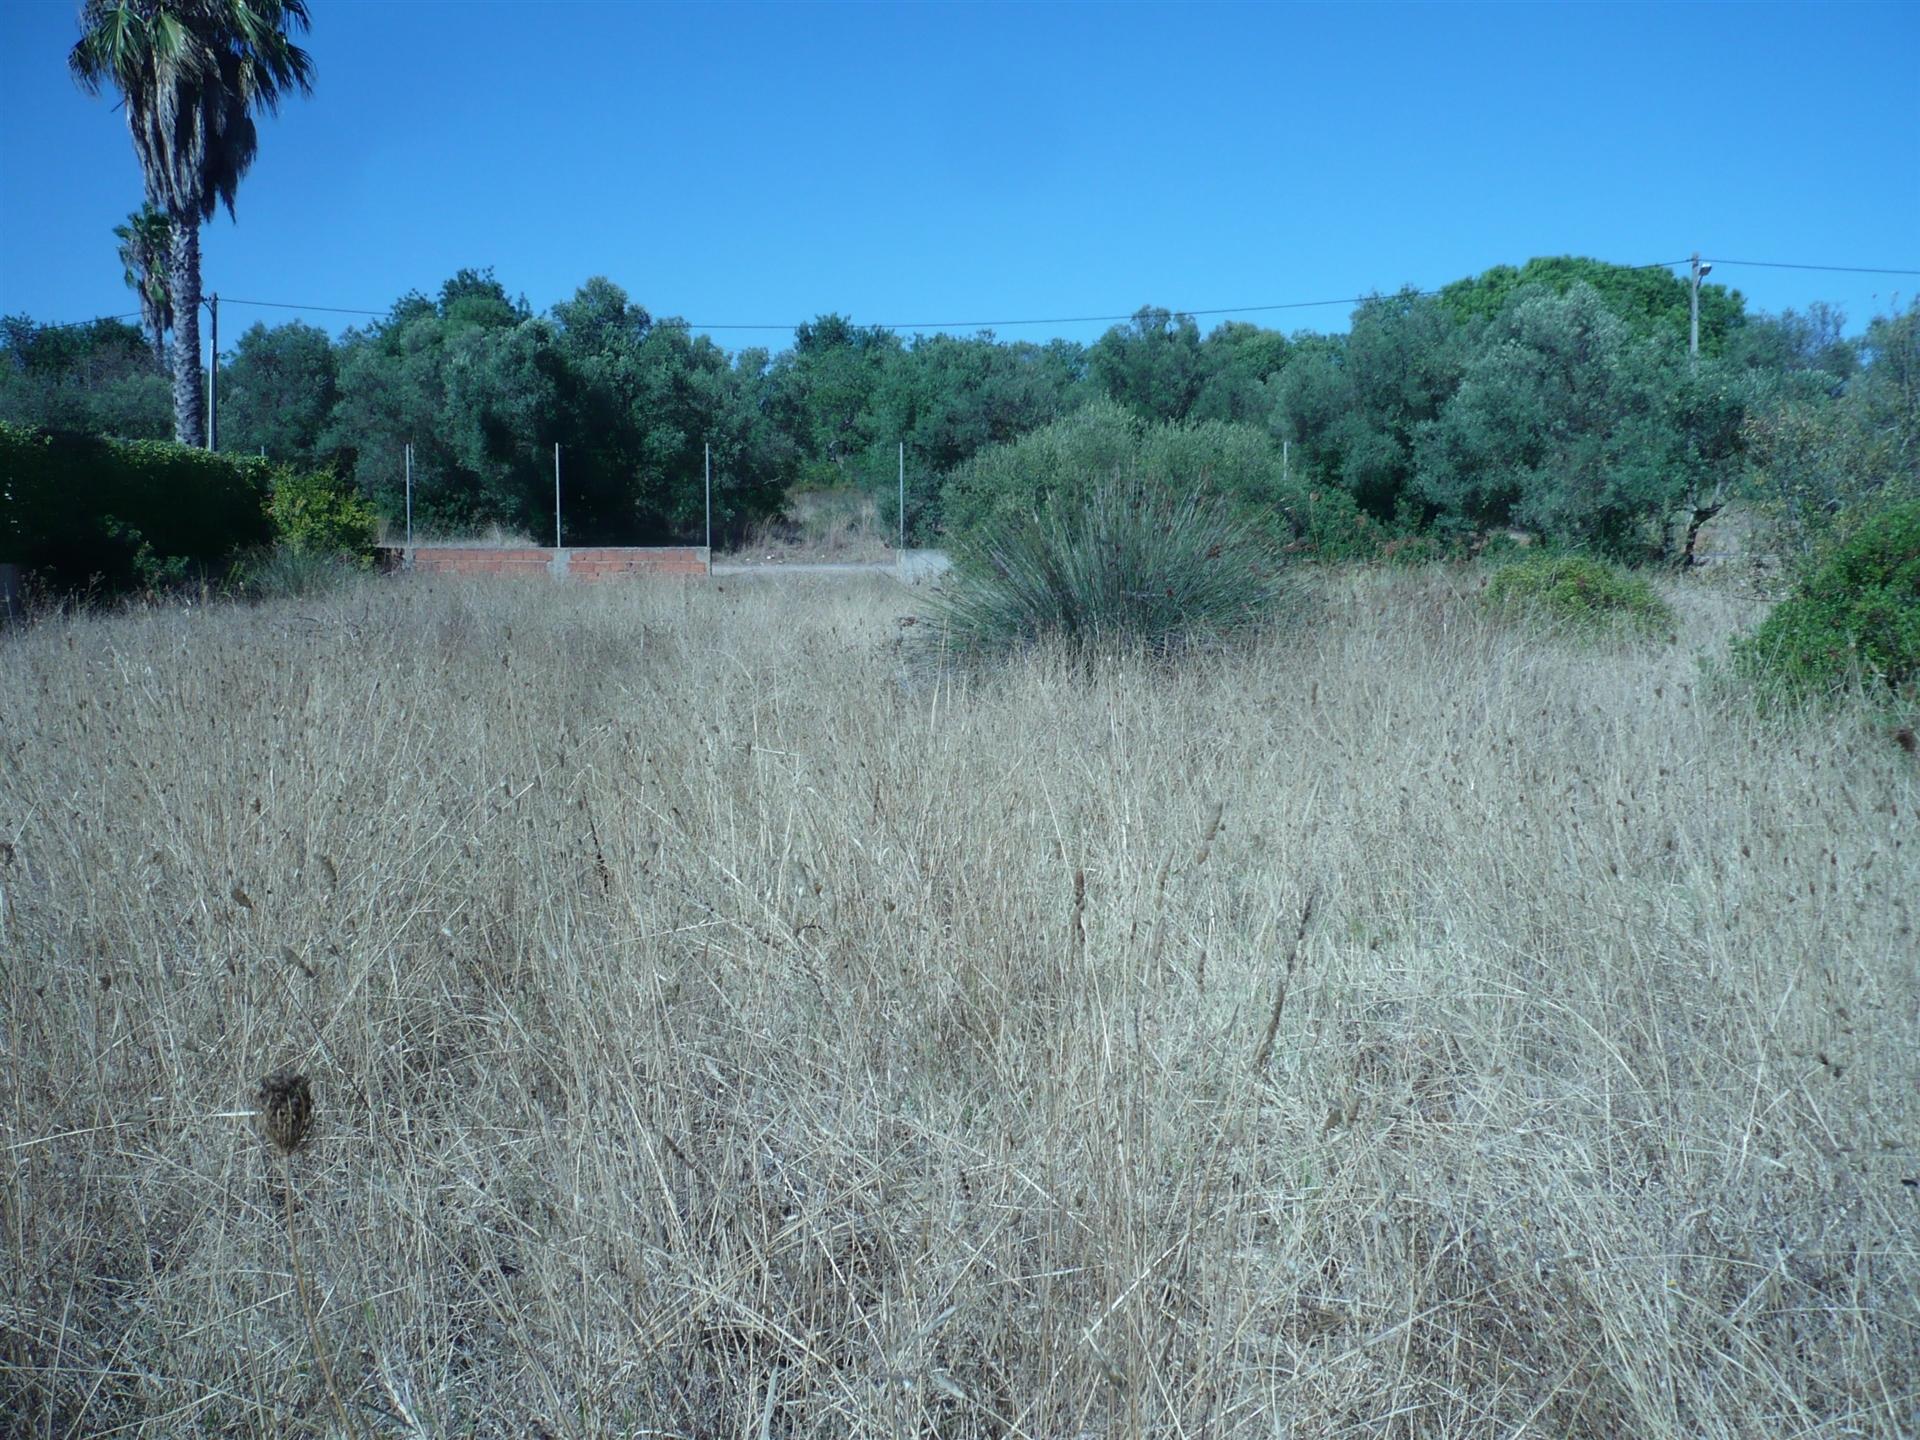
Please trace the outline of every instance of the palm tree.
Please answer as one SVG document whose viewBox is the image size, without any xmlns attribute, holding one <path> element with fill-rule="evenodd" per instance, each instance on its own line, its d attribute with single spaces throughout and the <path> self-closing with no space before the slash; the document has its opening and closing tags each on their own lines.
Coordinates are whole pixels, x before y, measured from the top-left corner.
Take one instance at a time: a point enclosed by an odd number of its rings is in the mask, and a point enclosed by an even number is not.
<svg viewBox="0 0 1920 1440">
<path fill-rule="evenodd" d="M 157 368 L 166 368 L 165 333 L 173 328 L 174 320 L 167 270 L 173 247 L 173 225 L 167 216 L 149 204 L 129 216 L 126 224 L 114 227 L 113 233 L 120 242 L 119 257 L 123 263 L 125 283 L 139 296 L 142 323 L 149 336 Z"/>
<path fill-rule="evenodd" d="M 274 112 L 286 91 L 311 92 L 312 59 L 289 36 L 310 26 L 306 0 L 85 0 L 81 13 L 82 36 L 69 55 L 70 69 L 81 86 L 95 95 L 109 82 L 121 93 L 149 204 L 167 215 L 174 233 L 167 274 L 175 328 L 173 367 L 176 438 L 184 444 L 204 446 L 206 433 L 198 322 L 201 299 L 199 228 L 224 202 L 231 216 L 238 184 L 257 154 L 256 110 Z"/>
</svg>

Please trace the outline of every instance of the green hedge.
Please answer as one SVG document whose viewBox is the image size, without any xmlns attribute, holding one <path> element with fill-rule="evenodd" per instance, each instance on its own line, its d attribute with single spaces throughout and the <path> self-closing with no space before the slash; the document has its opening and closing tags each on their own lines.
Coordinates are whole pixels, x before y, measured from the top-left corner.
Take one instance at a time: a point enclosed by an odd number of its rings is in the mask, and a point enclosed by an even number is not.
<svg viewBox="0 0 1920 1440">
<path fill-rule="evenodd" d="M 269 511 L 270 469 L 263 461 L 230 457 L 161 441 L 122 441 L 64 432 L 48 432 L 0 423 L 0 559 L 19 564 L 42 584 L 61 592 L 90 589 L 112 593 L 184 579 L 196 571 L 218 570 L 238 549 L 272 542 L 275 530 Z"/>
</svg>

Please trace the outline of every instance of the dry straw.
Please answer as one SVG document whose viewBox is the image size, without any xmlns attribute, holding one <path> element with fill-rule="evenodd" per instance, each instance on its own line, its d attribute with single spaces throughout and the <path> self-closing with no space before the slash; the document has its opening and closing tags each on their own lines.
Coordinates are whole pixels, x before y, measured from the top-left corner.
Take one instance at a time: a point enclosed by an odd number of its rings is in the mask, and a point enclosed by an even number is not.
<svg viewBox="0 0 1920 1440">
<path fill-rule="evenodd" d="M 0 1411 L 32 1434 L 458 1435 L 997 1436 L 1441 1435 L 1466 1440 L 1911 1435 L 1920 1374 L 1913 1137 L 1920 1133 L 1919 766 L 1878 713 L 1760 721 L 1703 693 L 1697 667 L 1748 614 L 1737 596 L 1674 579 L 1681 641 L 1656 647 L 1565 646 L 1495 623 L 1453 571 L 1316 575 L 1311 628 L 1181 660 L 1070 665 L 1043 653 L 992 672 L 900 687 L 894 583 L 788 576 L 715 588 L 378 584 L 307 603 L 56 618 L 6 638 L 0 687 L 0 1013 L 15 1040 L 0 1059 Z M 209 1094 L 243 1108 L 273 1217 L 237 1223 Z M 342 1137 L 341 1095 L 376 1097 L 383 1121 Z M 234 1044 L 284 1046 L 234 1081 Z M 229 896 L 243 855 L 251 915 Z"/>
</svg>

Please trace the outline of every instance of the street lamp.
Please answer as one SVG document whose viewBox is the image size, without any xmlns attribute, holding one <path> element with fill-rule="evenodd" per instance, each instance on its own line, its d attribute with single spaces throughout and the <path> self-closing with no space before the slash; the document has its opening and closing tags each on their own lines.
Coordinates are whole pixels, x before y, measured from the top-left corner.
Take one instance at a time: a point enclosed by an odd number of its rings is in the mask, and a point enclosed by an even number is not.
<svg viewBox="0 0 1920 1440">
<path fill-rule="evenodd" d="M 1691 315 L 1690 338 L 1690 365 L 1697 365 L 1699 342 L 1699 297 L 1701 280 L 1712 271 L 1712 262 L 1702 262 L 1699 252 L 1694 252 L 1691 258 Z"/>
</svg>

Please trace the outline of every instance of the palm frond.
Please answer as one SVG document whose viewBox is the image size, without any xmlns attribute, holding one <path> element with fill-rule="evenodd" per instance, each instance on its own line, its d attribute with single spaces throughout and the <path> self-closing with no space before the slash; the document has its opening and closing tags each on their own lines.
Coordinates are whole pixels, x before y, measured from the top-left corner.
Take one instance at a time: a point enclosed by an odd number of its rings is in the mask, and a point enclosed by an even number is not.
<svg viewBox="0 0 1920 1440">
<path fill-rule="evenodd" d="M 111 84 L 124 96 L 130 133 L 145 177 L 149 200 L 180 220 L 209 218 L 222 203 L 232 212 L 238 185 L 257 154 L 256 112 L 274 113 L 286 94 L 312 90 L 312 57 L 288 37 L 311 26 L 305 0 L 88 0 L 82 11 L 83 33 L 68 59 L 76 80 L 92 94 Z"/>
</svg>

